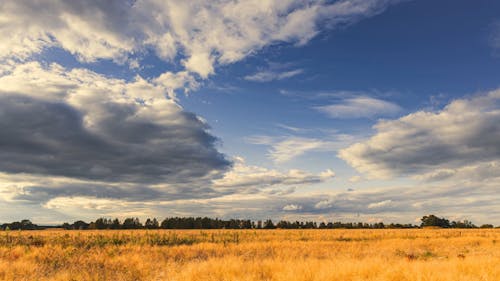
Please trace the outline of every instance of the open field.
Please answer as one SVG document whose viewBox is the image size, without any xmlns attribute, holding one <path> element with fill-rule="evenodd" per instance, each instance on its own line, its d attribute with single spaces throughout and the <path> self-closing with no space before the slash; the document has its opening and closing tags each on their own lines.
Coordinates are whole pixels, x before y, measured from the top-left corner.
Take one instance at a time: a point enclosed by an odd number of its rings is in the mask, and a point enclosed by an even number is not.
<svg viewBox="0 0 500 281">
<path fill-rule="evenodd" d="M 14 231 L 0 232 L 0 280 L 302 280 L 434 280 L 475 280 L 500 281 L 500 229 L 461 229 L 359 230 L 331 230 L 132 230 L 70 231 L 58 230 L 36 231 Z"/>
</svg>

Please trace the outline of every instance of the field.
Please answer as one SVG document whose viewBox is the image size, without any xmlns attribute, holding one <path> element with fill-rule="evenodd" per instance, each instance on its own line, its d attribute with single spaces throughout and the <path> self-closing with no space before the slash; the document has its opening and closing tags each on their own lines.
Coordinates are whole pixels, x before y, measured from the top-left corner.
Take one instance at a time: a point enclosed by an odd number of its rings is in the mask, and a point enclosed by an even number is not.
<svg viewBox="0 0 500 281">
<path fill-rule="evenodd" d="M 346 280 L 431 280 L 435 281 L 486 280 L 495 281 L 500 280 L 500 229 L 445 230 L 425 229 L 395 230 L 355 230 L 337 229 L 333 230 L 127 230 L 75 231 L 56 230 L 38 231 L 12 231 L 0 232 L 0 280 L 301 280 Z"/>
</svg>

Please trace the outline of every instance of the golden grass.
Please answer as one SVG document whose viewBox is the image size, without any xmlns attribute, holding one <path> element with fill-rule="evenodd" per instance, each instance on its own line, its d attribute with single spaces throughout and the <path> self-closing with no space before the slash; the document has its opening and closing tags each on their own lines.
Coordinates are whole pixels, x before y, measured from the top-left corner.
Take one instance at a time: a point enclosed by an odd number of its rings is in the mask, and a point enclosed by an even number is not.
<svg viewBox="0 0 500 281">
<path fill-rule="evenodd" d="M 60 230 L 44 231 L 0 232 L 0 280 L 301 280 L 385 280 L 452 281 L 481 280 L 500 281 L 500 229 L 447 230 L 423 229 L 406 230 L 174 230 L 68 231 Z"/>
</svg>

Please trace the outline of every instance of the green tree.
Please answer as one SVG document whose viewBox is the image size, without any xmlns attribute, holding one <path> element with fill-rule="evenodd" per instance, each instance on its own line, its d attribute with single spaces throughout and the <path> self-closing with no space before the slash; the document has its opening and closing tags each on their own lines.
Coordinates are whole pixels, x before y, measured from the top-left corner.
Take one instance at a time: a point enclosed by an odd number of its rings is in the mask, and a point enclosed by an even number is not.
<svg viewBox="0 0 500 281">
<path fill-rule="evenodd" d="M 274 224 L 271 219 L 266 220 L 264 223 L 264 227 L 262 228 L 267 229 L 272 229 L 276 228 Z"/>
<path fill-rule="evenodd" d="M 440 218 L 436 216 L 431 214 L 432 215 L 424 216 L 421 219 L 421 227 L 435 226 L 436 227 L 448 228 L 451 226 L 449 220 L 444 218 Z"/>
</svg>

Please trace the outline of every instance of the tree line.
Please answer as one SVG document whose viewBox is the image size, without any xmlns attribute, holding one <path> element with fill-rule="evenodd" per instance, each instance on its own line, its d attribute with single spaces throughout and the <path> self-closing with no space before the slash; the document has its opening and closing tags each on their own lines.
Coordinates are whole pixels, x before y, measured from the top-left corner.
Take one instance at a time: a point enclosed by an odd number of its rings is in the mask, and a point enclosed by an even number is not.
<svg viewBox="0 0 500 281">
<path fill-rule="evenodd" d="M 64 223 L 58 226 L 39 226 L 33 223 L 29 220 L 23 220 L 19 222 L 5 223 L 0 225 L 0 229 L 5 230 L 34 230 L 58 227 L 70 230 L 103 229 L 335 229 L 339 228 L 350 229 L 377 229 L 392 228 L 390 229 L 405 228 L 434 227 L 447 228 L 479 228 L 468 220 L 460 221 L 451 221 L 445 218 L 441 218 L 434 215 L 427 215 L 422 217 L 420 225 L 393 223 L 387 224 L 380 222 L 376 223 L 350 222 L 346 223 L 338 222 L 322 222 L 318 223 L 314 221 L 291 221 L 281 220 L 275 223 L 271 219 L 255 221 L 250 220 L 234 219 L 225 220 L 216 218 L 200 217 L 169 217 L 160 222 L 157 218 L 149 218 L 143 223 L 137 218 L 127 218 L 122 221 L 117 218 L 113 219 L 107 218 L 100 218 L 89 223 L 79 220 L 72 223 Z M 480 228 L 493 228 L 493 224 L 482 224 Z"/>
</svg>

